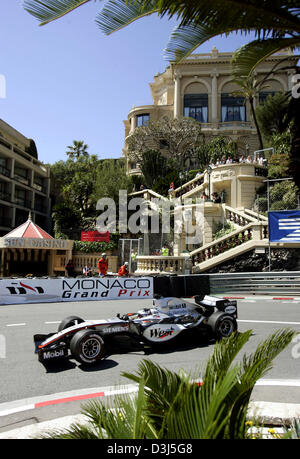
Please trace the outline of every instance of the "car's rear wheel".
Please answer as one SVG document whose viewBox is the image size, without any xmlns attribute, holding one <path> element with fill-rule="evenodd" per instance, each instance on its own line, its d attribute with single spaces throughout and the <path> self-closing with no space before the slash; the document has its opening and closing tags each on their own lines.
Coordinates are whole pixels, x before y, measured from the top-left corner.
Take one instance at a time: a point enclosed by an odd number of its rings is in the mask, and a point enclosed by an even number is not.
<svg viewBox="0 0 300 459">
<path fill-rule="evenodd" d="M 219 312 L 214 314 L 208 319 L 208 324 L 214 336 L 218 339 L 229 337 L 233 333 L 237 330 L 237 323 L 235 319 L 231 316 L 225 313 Z"/>
<path fill-rule="evenodd" d="M 102 359 L 104 354 L 104 342 L 100 335 L 94 331 L 85 329 L 78 332 L 72 337 L 70 344 L 70 349 L 71 353 L 78 362 L 87 364 L 91 364 L 96 362 Z"/>
<path fill-rule="evenodd" d="M 62 320 L 60 324 L 59 323 L 58 332 L 70 327 L 81 323 L 85 321 L 81 318 L 77 316 L 69 316 Z"/>
</svg>

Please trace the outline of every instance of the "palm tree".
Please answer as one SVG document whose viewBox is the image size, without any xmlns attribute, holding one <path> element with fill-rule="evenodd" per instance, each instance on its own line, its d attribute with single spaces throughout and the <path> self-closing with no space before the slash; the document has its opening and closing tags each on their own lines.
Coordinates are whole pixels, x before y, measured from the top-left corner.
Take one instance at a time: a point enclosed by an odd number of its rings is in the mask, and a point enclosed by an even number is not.
<svg viewBox="0 0 300 459">
<path fill-rule="evenodd" d="M 193 439 L 205 438 L 214 439 L 228 438 L 232 439 L 247 438 L 247 428 L 246 421 L 250 398 L 255 384 L 271 368 L 273 359 L 291 342 L 296 333 L 291 330 L 286 329 L 277 331 L 258 346 L 254 353 L 243 356 L 239 363 L 234 361 L 237 355 L 250 338 L 252 330 L 234 334 L 229 338 L 216 343 L 213 352 L 200 376 L 203 381 L 202 385 L 196 384 L 195 380 L 199 375 L 187 375 L 182 372 L 176 373 L 160 366 L 150 360 L 144 360 L 140 363 L 136 374 L 123 373 L 123 375 L 138 384 L 138 392 L 135 398 L 127 394 L 115 398 L 111 406 L 95 401 L 86 405 L 83 412 L 91 422 L 86 425 L 75 424 L 65 431 L 57 431 L 45 433 L 42 438 L 96 438 L 119 439 Z"/>
<path fill-rule="evenodd" d="M 268 85 L 263 85 L 266 80 L 265 78 L 260 82 L 253 73 L 245 77 L 241 76 L 234 76 L 233 82 L 237 84 L 241 89 L 233 92 L 232 95 L 240 97 L 244 97 L 245 101 L 249 102 L 251 113 L 253 120 L 256 129 L 260 147 L 260 149 L 264 149 L 263 142 L 260 127 L 257 118 L 255 110 L 255 101 L 258 96 L 260 91 L 268 87 Z"/>
<path fill-rule="evenodd" d="M 65 153 L 68 155 L 69 159 L 74 160 L 74 159 L 78 160 L 81 157 L 85 157 L 86 159 L 89 155 L 87 149 L 88 149 L 88 145 L 83 142 L 85 141 L 79 141 L 73 140 L 73 144 L 74 145 L 66 147 L 70 150 Z"/>
</svg>

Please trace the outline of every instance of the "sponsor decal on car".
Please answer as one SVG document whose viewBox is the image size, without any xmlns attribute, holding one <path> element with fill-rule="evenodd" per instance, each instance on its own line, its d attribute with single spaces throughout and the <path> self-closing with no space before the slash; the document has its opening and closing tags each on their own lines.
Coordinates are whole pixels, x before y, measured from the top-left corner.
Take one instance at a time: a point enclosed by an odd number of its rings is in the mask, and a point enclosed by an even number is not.
<svg viewBox="0 0 300 459">
<path fill-rule="evenodd" d="M 40 357 L 44 360 L 48 360 L 50 359 L 63 357 L 67 355 L 67 350 L 66 350 L 62 348 L 60 349 L 44 351 L 40 353 Z"/>
<path fill-rule="evenodd" d="M 225 308 L 225 312 L 229 313 L 227 314 L 232 314 L 236 312 L 237 308 L 234 306 L 230 305 L 226 307 Z"/>
</svg>

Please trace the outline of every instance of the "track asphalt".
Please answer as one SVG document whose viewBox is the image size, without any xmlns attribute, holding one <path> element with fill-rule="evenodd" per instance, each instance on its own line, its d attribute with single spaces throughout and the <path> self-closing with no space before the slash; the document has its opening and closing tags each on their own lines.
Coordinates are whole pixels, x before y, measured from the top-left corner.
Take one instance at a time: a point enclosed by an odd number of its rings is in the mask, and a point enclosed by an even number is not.
<svg viewBox="0 0 300 459">
<path fill-rule="evenodd" d="M 32 413 L 30 419 L 37 419 L 34 413 L 41 408 L 94 399 L 101 399 L 123 393 L 134 393 L 137 389 L 137 385 L 127 385 L 119 388 L 114 387 L 94 388 L 57 394 L 50 396 L 39 397 L 0 404 L 0 422 L 2 417 L 22 412 Z M 300 418 L 300 403 L 281 403 L 258 401 L 252 401 L 249 407 L 249 419 L 260 417 L 264 425 L 268 425 L 281 427 L 285 424 L 289 424 L 292 419 Z M 72 424 L 77 422 L 84 424 L 88 422 L 88 418 L 82 414 L 73 414 L 69 416 L 58 417 L 47 421 L 38 422 L 34 422 L 24 426 L 10 430 L 0 431 L 0 439 L 27 439 L 36 438 L 43 433 L 50 430 L 63 429 L 67 429 Z M 258 381 L 257 385 L 266 385 L 288 387 L 300 387 L 300 380 L 283 380 L 264 380 Z M 260 300 L 266 297 L 259 296 L 225 295 L 217 294 L 225 298 L 247 300 Z M 300 301 L 300 297 L 286 296 L 282 296 L 272 297 L 268 296 L 268 300 L 296 300 Z"/>
</svg>

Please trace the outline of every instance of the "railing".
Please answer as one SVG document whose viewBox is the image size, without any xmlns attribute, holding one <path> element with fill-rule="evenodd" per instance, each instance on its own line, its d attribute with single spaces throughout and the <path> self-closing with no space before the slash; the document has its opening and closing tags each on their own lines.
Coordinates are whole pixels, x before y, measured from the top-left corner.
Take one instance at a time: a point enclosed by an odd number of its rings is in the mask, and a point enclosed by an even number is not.
<svg viewBox="0 0 300 459">
<path fill-rule="evenodd" d="M 174 190 L 171 194 L 173 196 L 177 198 L 203 185 L 204 181 L 204 172 L 200 175 L 195 177 L 191 180 L 185 183 L 181 186 Z"/>
<path fill-rule="evenodd" d="M 0 174 L 1 174 L 7 177 L 10 177 L 10 170 L 6 167 L 2 165 L 0 165 Z"/>
<path fill-rule="evenodd" d="M 190 253 L 193 267 L 211 259 L 243 244 L 252 240 L 260 240 L 268 238 L 268 228 L 267 223 L 263 222 L 250 223 L 235 231 L 199 248 L 195 250 Z"/>
<path fill-rule="evenodd" d="M 245 273 L 233 273 L 209 274 L 210 293 L 213 294 L 227 293 L 242 294 L 262 294 L 283 295 L 300 294 L 300 271 L 294 272 L 281 272 L 259 273 L 255 272 Z"/>
<path fill-rule="evenodd" d="M 226 219 L 231 222 L 239 226 L 245 226 L 250 223 L 254 222 L 254 223 L 258 221 L 253 216 L 249 215 L 244 212 L 239 211 L 227 205 L 224 206 L 225 215 Z"/>
<path fill-rule="evenodd" d="M 185 267 L 185 263 L 186 257 L 182 256 L 137 256 L 137 268 L 136 273 L 140 274 L 171 273 L 175 273 L 179 274 L 184 273 Z"/>
<path fill-rule="evenodd" d="M 100 257 L 101 259 L 101 253 L 76 253 L 76 252 L 72 254 L 72 258 L 75 269 L 75 272 L 79 273 L 83 273 L 83 268 L 88 265 L 91 267 L 94 274 L 98 273 L 97 263 Z M 65 271 L 65 267 L 69 259 L 66 255 L 60 255 L 55 255 L 54 266 L 54 271 Z M 108 271 L 113 273 L 117 273 L 117 263 L 118 257 L 114 256 L 108 255 Z"/>
</svg>

